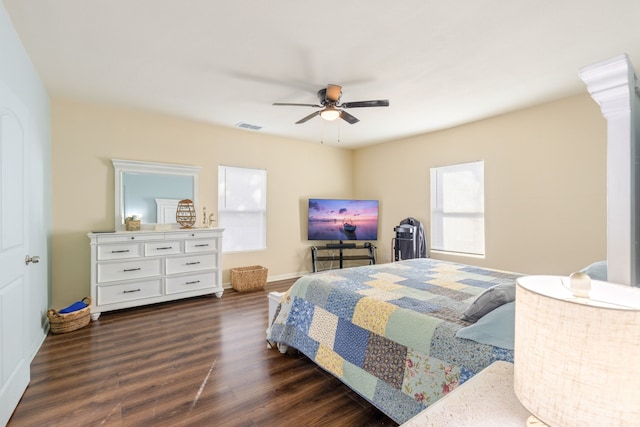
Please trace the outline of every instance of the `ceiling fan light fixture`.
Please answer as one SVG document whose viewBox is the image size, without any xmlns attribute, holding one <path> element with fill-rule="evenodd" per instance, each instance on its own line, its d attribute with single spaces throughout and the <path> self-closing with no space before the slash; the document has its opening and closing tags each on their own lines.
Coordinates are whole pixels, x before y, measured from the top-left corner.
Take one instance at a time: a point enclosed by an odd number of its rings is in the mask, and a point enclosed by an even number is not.
<svg viewBox="0 0 640 427">
<path fill-rule="evenodd" d="M 323 119 L 329 121 L 333 121 L 340 118 L 352 125 L 360 121 L 346 110 L 351 108 L 374 107 L 389 107 L 389 100 L 380 100 L 360 101 L 340 103 L 340 99 L 342 95 L 341 86 L 330 84 L 325 88 L 320 89 L 317 94 L 319 102 L 318 104 L 286 103 L 273 103 L 273 105 L 284 106 L 296 106 L 320 108 L 294 123 L 299 124 L 305 123 L 311 119 L 319 116 Z"/>
<path fill-rule="evenodd" d="M 321 110 L 320 116 L 324 119 L 328 121 L 332 121 L 337 119 L 340 115 L 340 111 L 334 108 L 328 107 L 330 108 L 325 108 L 322 112 Z"/>
</svg>

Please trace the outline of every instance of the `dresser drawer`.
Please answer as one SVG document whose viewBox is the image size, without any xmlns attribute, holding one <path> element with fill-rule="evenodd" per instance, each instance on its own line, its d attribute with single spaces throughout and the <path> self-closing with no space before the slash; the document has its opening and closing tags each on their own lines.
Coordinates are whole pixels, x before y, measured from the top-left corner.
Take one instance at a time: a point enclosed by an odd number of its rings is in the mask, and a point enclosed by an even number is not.
<svg viewBox="0 0 640 427">
<path fill-rule="evenodd" d="M 97 244 L 113 243 L 134 242 L 156 240 L 164 240 L 164 235 L 161 233 L 145 233 L 138 233 L 134 234 L 126 233 L 108 234 L 100 235 L 96 238 Z"/>
<path fill-rule="evenodd" d="M 166 233 L 166 239 L 172 239 L 170 240 L 179 239 L 183 240 L 186 239 L 202 239 L 215 237 L 220 234 L 218 231 L 208 230 L 193 230 L 188 232 L 172 233 Z"/>
<path fill-rule="evenodd" d="M 180 257 L 166 258 L 166 274 L 170 274 L 185 273 L 189 272 L 209 269 L 213 269 L 216 264 L 216 258 L 217 254 L 204 254 L 202 255 L 197 255 Z"/>
<path fill-rule="evenodd" d="M 187 240 L 183 243 L 185 243 L 185 253 L 192 253 L 208 251 L 212 251 L 217 249 L 217 239 L 195 239 L 193 240 Z"/>
<path fill-rule="evenodd" d="M 142 257 L 143 255 L 142 243 L 129 243 L 131 244 L 108 245 L 97 245 L 97 259 L 100 261 Z"/>
<path fill-rule="evenodd" d="M 145 256 L 154 256 L 169 255 L 178 254 L 182 252 L 181 242 L 175 241 L 161 241 L 157 242 L 153 242 L 145 243 Z"/>
<path fill-rule="evenodd" d="M 116 281 L 158 276 L 162 274 L 162 269 L 161 258 L 155 259 L 139 259 L 130 261 L 118 262 L 112 262 L 98 263 L 97 268 L 97 279 L 98 283 L 111 282 Z"/>
<path fill-rule="evenodd" d="M 203 273 L 199 274 L 185 276 L 171 277 L 166 279 L 166 294 L 172 294 L 207 288 L 211 288 L 213 293 L 215 286 L 216 288 L 215 277 L 215 273 Z"/>
<path fill-rule="evenodd" d="M 135 300 L 153 297 L 157 297 L 162 296 L 162 279 L 153 280 L 126 284 L 102 285 L 97 287 L 97 305 L 111 304 Z"/>
</svg>

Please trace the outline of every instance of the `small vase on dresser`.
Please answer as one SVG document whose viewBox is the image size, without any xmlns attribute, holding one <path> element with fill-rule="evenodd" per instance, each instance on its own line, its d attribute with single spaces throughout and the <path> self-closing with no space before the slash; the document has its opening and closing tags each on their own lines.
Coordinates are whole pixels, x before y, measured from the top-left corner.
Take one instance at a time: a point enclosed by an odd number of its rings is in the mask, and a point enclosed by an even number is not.
<svg viewBox="0 0 640 427">
<path fill-rule="evenodd" d="M 91 296 L 92 300 L 91 315 L 92 320 L 97 320 L 102 312 L 209 294 L 214 294 L 219 298 L 223 295 L 221 262 L 222 258 L 221 242 L 223 229 L 213 229 L 174 229 L 167 231 L 121 231 L 106 233 L 89 233 L 91 249 Z"/>
</svg>

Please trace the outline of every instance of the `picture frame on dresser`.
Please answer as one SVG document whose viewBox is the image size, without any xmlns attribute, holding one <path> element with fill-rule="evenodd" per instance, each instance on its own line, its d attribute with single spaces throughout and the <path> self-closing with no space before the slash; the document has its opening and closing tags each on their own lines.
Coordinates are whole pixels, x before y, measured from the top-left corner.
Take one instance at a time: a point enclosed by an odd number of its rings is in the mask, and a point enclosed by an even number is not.
<svg viewBox="0 0 640 427">
<path fill-rule="evenodd" d="M 172 229 L 168 231 L 118 231 L 111 233 L 88 233 L 91 250 L 91 320 L 97 320 L 103 312 L 210 294 L 221 298 L 224 291 L 222 284 L 222 242 L 223 228 L 210 228 L 208 229 Z"/>
</svg>

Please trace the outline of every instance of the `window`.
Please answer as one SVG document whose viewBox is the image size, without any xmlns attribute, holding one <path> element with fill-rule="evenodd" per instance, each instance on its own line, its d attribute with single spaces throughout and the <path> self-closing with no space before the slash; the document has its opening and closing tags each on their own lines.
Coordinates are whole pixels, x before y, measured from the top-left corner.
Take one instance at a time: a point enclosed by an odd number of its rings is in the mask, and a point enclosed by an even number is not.
<svg viewBox="0 0 640 427">
<path fill-rule="evenodd" d="M 219 226 L 225 229 L 222 244 L 223 252 L 261 250 L 266 248 L 266 170 L 224 166 L 219 166 L 218 175 L 218 216 Z"/>
<path fill-rule="evenodd" d="M 475 162 L 431 168 L 431 246 L 433 250 L 478 255 L 484 255 L 485 248 L 484 229 L 484 161 Z"/>
</svg>

